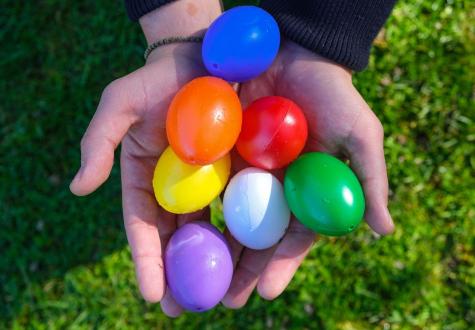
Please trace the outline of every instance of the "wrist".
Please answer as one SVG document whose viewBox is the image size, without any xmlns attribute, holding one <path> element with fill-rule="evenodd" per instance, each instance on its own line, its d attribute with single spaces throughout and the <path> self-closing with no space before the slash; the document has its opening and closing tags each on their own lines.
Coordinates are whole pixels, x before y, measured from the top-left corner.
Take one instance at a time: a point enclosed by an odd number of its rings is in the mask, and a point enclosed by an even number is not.
<svg viewBox="0 0 475 330">
<path fill-rule="evenodd" d="M 146 64 L 154 62 L 157 60 L 168 57 L 172 58 L 181 57 L 185 57 L 190 60 L 194 61 L 200 66 L 202 65 L 201 54 L 201 43 L 173 43 L 175 44 L 170 44 L 159 47 L 152 51 L 146 60 Z"/>
<path fill-rule="evenodd" d="M 221 14 L 221 5 L 219 0 L 180 0 L 168 4 L 158 8 L 151 12 L 141 17 L 139 21 L 148 44 L 150 44 L 160 39 L 176 36 L 181 36 L 202 35 L 204 30 Z"/>
<path fill-rule="evenodd" d="M 284 69 L 294 64 L 300 65 L 304 63 L 306 66 L 311 65 L 318 68 L 318 74 L 322 76 L 338 78 L 351 83 L 352 75 L 352 70 L 345 66 L 337 63 L 332 60 L 311 51 L 301 46 L 294 42 L 284 38 L 281 49 L 284 56 L 282 63 L 283 63 L 281 70 L 286 70 Z"/>
</svg>

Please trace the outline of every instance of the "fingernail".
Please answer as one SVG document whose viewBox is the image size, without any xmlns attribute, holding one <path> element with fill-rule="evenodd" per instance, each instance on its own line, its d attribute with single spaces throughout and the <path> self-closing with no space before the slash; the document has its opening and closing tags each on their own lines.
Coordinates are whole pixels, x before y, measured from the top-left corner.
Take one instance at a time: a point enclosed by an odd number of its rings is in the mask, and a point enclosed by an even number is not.
<svg viewBox="0 0 475 330">
<path fill-rule="evenodd" d="M 387 219 L 389 220 L 390 227 L 392 228 L 390 232 L 389 233 L 389 234 L 393 232 L 395 228 L 395 225 L 391 215 L 388 209 L 386 208 L 387 215 Z"/>
</svg>

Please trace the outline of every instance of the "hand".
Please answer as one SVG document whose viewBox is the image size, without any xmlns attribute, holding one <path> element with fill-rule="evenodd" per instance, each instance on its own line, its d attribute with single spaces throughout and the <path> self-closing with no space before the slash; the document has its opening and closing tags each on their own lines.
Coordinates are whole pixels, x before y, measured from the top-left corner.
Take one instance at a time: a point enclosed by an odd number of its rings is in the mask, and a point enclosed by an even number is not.
<svg viewBox="0 0 475 330">
<path fill-rule="evenodd" d="M 186 83 L 198 76 L 207 74 L 201 62 L 201 44 L 190 44 L 164 45 L 151 53 L 145 66 L 126 76 L 114 81 L 104 90 L 97 110 L 81 142 L 81 167 L 70 186 L 71 191 L 77 195 L 87 195 L 99 187 L 109 176 L 114 161 L 114 150 L 122 141 L 121 156 L 121 170 L 124 222 L 135 266 L 139 287 L 144 299 L 150 302 L 161 301 L 162 310 L 170 316 L 178 316 L 181 310 L 166 289 L 162 255 L 168 240 L 176 229 L 187 221 L 210 219 L 205 210 L 192 214 L 177 216 L 167 212 L 158 206 L 153 193 L 152 182 L 153 172 L 158 158 L 168 144 L 165 129 L 167 108 L 176 92 Z M 174 2 L 143 17 L 140 21 L 142 28 L 149 43 L 165 37 L 174 36 L 186 36 L 199 33 L 210 24 L 221 11 L 220 2 L 205 0 L 187 0 Z"/>
<path fill-rule="evenodd" d="M 323 151 L 341 158 L 347 158 L 362 184 L 366 201 L 365 220 L 375 232 L 382 235 L 392 233 L 394 226 L 387 207 L 388 197 L 388 185 L 383 147 L 383 129 L 380 122 L 353 85 L 351 72 L 343 67 L 316 55 L 289 41 L 284 41 L 278 56 L 270 69 L 259 77 L 241 86 L 240 97 L 244 107 L 258 98 L 269 95 L 278 95 L 291 99 L 299 105 L 305 113 L 309 127 L 309 136 L 305 151 Z M 255 287 L 262 298 L 273 299 L 283 292 L 315 241 L 316 235 L 293 218 L 287 232 L 279 244 L 266 250 L 258 251 L 244 248 L 229 235 L 235 260 L 239 259 L 230 289 L 223 300 L 224 305 L 231 308 L 238 308 L 244 305 Z"/>
</svg>

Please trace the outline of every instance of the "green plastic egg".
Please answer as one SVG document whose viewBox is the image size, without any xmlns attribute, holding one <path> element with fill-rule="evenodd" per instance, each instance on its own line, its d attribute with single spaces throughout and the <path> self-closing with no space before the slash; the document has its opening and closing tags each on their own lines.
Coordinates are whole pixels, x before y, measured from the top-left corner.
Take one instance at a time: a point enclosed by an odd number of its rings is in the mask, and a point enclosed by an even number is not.
<svg viewBox="0 0 475 330">
<path fill-rule="evenodd" d="M 344 163 L 338 159 L 328 154 L 317 152 L 311 152 L 301 156 L 288 167 L 285 175 L 284 184 L 285 195 L 291 211 L 302 224 L 318 233 L 330 236 L 340 236 L 351 232 L 357 228 L 363 218 L 365 203 L 362 187 L 353 171 Z"/>
</svg>

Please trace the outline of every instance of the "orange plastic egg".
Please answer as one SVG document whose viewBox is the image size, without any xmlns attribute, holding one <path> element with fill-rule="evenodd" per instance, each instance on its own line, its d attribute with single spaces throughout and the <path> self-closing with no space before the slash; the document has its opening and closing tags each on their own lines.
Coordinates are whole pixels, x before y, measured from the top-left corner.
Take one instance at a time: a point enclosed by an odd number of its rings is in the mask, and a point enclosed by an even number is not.
<svg viewBox="0 0 475 330">
<path fill-rule="evenodd" d="M 168 111 L 166 125 L 168 141 L 175 152 L 183 161 L 191 164 L 204 165 L 213 163 L 228 153 L 234 145 L 240 133 L 242 120 L 242 111 L 240 102 L 237 94 L 229 83 L 219 78 L 211 77 L 200 77 L 189 82 L 179 90 L 172 101 Z"/>
</svg>

